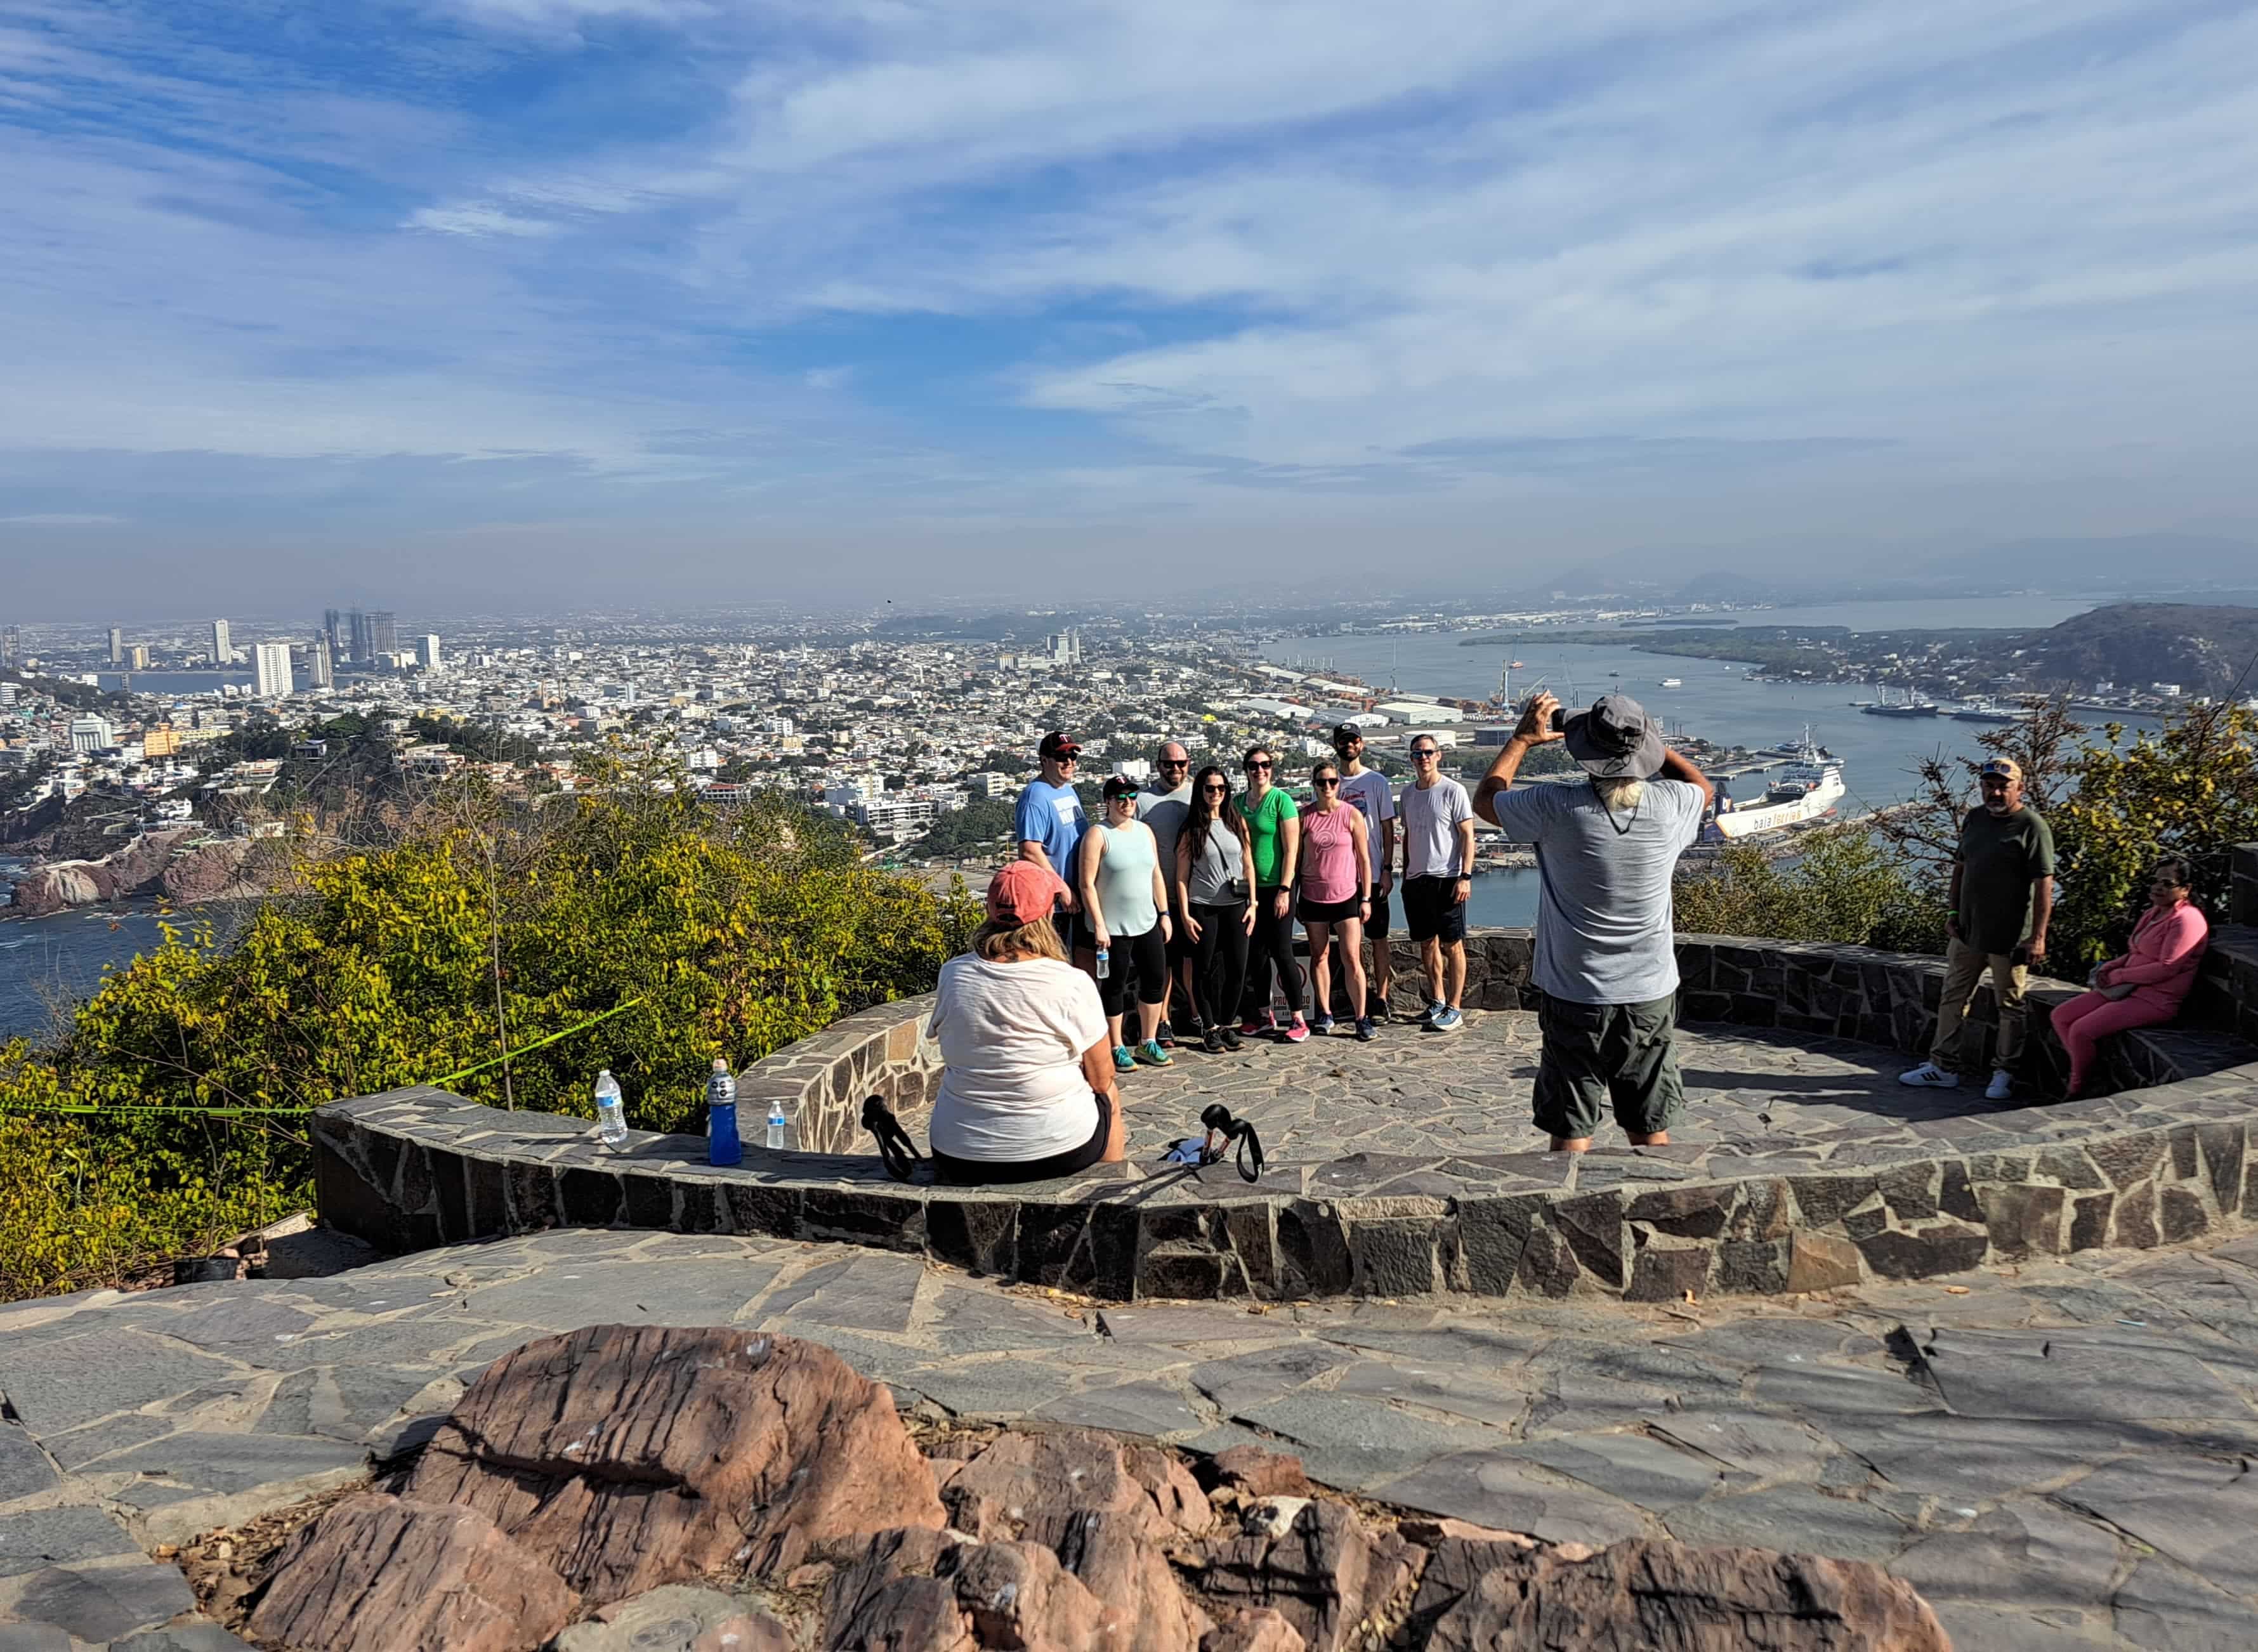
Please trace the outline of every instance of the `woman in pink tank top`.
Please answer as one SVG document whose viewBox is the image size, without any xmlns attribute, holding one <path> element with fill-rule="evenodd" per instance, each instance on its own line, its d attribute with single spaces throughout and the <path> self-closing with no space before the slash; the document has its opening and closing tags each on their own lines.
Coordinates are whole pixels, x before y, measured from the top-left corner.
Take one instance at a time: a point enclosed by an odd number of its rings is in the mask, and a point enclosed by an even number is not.
<svg viewBox="0 0 2258 1652">
<path fill-rule="evenodd" d="M 1310 978 L 1315 989 L 1317 1016 L 1310 1030 L 1322 1036 L 1331 1032 L 1335 1025 L 1331 1010 L 1331 945 L 1337 937 L 1341 947 L 1342 971 L 1350 1004 L 1365 1007 L 1367 989 L 1361 952 L 1364 922 L 1369 917 L 1371 867 L 1362 811 L 1340 802 L 1338 768 L 1330 760 L 1321 760 L 1312 770 L 1312 800 L 1303 811 L 1297 911 L 1308 935 Z M 1356 1037 L 1367 1042 L 1374 1036 L 1371 1018 L 1360 1014 L 1355 1020 Z"/>
</svg>

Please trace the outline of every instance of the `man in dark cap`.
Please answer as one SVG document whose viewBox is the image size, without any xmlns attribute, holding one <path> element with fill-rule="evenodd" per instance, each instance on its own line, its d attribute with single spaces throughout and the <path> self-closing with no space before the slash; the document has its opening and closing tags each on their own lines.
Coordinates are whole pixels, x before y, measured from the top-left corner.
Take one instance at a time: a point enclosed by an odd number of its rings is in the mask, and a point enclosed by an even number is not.
<svg viewBox="0 0 2258 1652">
<path fill-rule="evenodd" d="M 1677 975 L 1671 885 L 1679 855 L 1694 841 L 1712 797 L 1712 786 L 1694 765 L 1665 747 L 1657 726 L 1637 702 L 1618 693 L 1603 696 L 1589 711 L 1560 719 L 1555 697 L 1541 692 L 1530 700 L 1514 733 L 1477 790 L 1474 810 L 1513 840 L 1534 845 L 1542 881 L 1533 964 L 1543 1040 L 1533 1111 L 1553 1151 L 1587 1152 L 1607 1102 L 1633 1145 L 1664 1145 L 1684 1102 L 1672 1046 Z M 1558 740 L 1585 772 L 1584 781 L 1513 786 L 1528 750 Z"/>
<path fill-rule="evenodd" d="M 1024 789 L 1014 812 L 1020 859 L 1039 864 L 1059 878 L 1062 886 L 1053 920 L 1067 957 L 1088 973 L 1096 967 L 1090 939 L 1077 920 L 1074 881 L 1077 874 L 1076 853 L 1089 820 L 1075 783 L 1082 746 L 1067 734 L 1054 729 L 1039 744 L 1040 775 Z"/>
</svg>

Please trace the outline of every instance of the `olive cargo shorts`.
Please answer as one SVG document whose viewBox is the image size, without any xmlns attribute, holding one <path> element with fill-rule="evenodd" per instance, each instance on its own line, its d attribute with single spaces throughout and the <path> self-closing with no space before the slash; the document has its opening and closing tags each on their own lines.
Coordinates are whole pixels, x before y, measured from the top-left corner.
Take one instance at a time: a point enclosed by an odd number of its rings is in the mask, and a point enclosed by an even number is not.
<svg viewBox="0 0 2258 1652">
<path fill-rule="evenodd" d="M 1683 1088 L 1673 1052 L 1675 995 L 1632 1004 L 1582 1004 L 1545 996 L 1538 1010 L 1543 1048 L 1533 1094 L 1534 1122 L 1538 1129 L 1564 1140 L 1592 1138 L 1603 1118 L 1603 1103 L 1611 1102 L 1615 1119 L 1628 1135 L 1650 1135 L 1668 1130 L 1683 1113 Z"/>
</svg>

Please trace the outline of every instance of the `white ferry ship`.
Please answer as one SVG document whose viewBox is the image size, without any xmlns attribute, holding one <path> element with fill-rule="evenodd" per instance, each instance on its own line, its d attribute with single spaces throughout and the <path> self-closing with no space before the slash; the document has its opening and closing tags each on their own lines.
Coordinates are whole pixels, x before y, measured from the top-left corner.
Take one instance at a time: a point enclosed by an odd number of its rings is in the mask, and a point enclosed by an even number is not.
<svg viewBox="0 0 2258 1652">
<path fill-rule="evenodd" d="M 1814 742 L 1807 727 L 1793 760 L 1768 788 L 1762 800 L 1741 805 L 1723 795 L 1718 798 L 1717 812 L 1702 834 L 1706 841 L 1738 840 L 1830 816 L 1846 792 L 1841 762 Z"/>
</svg>

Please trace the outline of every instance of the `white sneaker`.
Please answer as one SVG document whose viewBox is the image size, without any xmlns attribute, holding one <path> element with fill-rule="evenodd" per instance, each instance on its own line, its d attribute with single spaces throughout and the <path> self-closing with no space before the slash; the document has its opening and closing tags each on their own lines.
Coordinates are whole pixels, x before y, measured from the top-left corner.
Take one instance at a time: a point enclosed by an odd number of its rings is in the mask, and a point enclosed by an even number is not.
<svg viewBox="0 0 2258 1652">
<path fill-rule="evenodd" d="M 1985 1092 L 1986 1099 L 1996 1101 L 2010 1099 L 2013 1094 L 2013 1082 L 2010 1074 L 2005 1070 L 1994 1070 Z"/>
<path fill-rule="evenodd" d="M 1926 1062 L 1899 1075 L 1899 1083 L 1909 1087 L 1956 1089 L 1961 1084 L 1960 1075 L 1940 1068 L 1932 1061 Z"/>
</svg>

